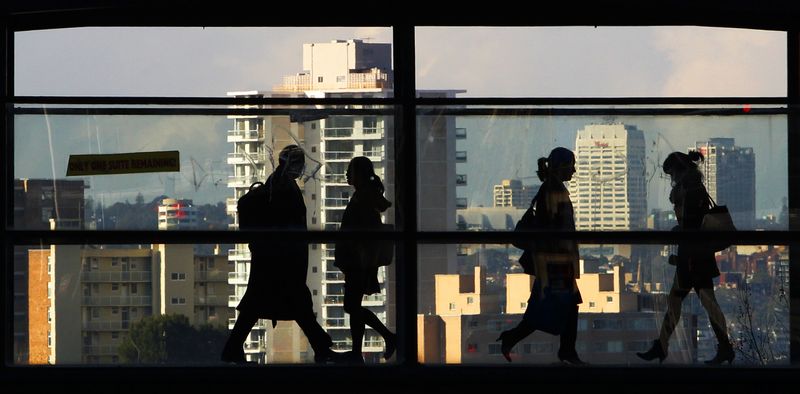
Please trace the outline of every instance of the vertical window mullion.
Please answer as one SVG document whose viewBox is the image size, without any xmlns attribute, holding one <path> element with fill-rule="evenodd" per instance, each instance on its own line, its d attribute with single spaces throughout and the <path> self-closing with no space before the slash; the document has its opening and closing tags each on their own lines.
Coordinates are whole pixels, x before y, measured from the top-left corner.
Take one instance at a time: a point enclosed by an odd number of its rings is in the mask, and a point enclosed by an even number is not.
<svg viewBox="0 0 800 394">
<path fill-rule="evenodd" d="M 9 115 L 9 98 L 14 96 L 13 83 L 13 47 L 14 34 L 6 19 L 2 24 L 3 38 L 0 51 L 4 56 L 4 70 L 0 88 L 4 96 L 4 104 L 2 110 L 3 119 L 2 132 L 2 139 L 5 152 L 1 162 L 4 179 L 3 207 L 0 216 L 0 223 L 2 223 L 3 253 L 4 263 L 0 275 L 0 281 L 3 287 L 0 297 L 0 304 L 3 309 L 0 327 L 0 354 L 3 362 L 0 369 L 5 369 L 12 361 L 14 323 L 13 319 L 14 301 L 13 297 L 14 259 L 13 245 L 6 234 L 13 219 L 13 195 L 14 191 L 13 172 L 13 154 L 14 150 L 13 139 L 13 119 Z"/>
<path fill-rule="evenodd" d="M 787 35 L 787 91 L 789 111 L 787 120 L 788 179 L 789 230 L 800 231 L 800 216 L 797 211 L 800 207 L 800 113 L 797 112 L 800 108 L 800 30 L 788 30 Z M 795 365 L 800 364 L 800 325 L 794 324 L 796 316 L 800 315 L 800 291 L 790 291 L 790 317 L 789 321 L 790 339 L 790 364 Z M 790 267 L 789 271 L 790 283 L 790 289 L 800 289 L 800 243 L 794 242 L 789 245 L 789 255 Z"/>
<path fill-rule="evenodd" d="M 395 142 L 396 199 L 399 214 L 397 218 L 398 227 L 403 233 L 402 241 L 397 244 L 399 263 L 396 267 L 397 280 L 396 285 L 398 346 L 399 355 L 404 366 L 413 366 L 417 364 L 416 306 L 417 302 L 417 223 L 416 132 L 415 98 L 416 94 L 415 73 L 414 26 L 402 24 L 393 26 L 394 75 L 395 113 Z"/>
</svg>

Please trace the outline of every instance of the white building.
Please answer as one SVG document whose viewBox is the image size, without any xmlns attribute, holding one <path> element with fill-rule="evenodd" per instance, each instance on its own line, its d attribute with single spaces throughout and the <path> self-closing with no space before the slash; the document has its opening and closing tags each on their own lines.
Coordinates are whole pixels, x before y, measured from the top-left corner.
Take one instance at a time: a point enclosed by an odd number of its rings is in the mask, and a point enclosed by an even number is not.
<svg viewBox="0 0 800 394">
<path fill-rule="evenodd" d="M 197 209 L 193 204 L 192 200 L 178 200 L 170 198 L 164 198 L 158 208 L 158 226 L 159 230 L 177 230 L 196 229 L 198 225 L 198 214 Z"/>
<path fill-rule="evenodd" d="M 386 196 L 394 205 L 382 215 L 384 223 L 394 223 L 395 194 L 393 117 L 379 107 L 351 106 L 352 114 L 330 115 L 324 111 L 296 116 L 230 116 L 236 126 L 228 133 L 228 141 L 234 143 L 234 153 L 230 154 L 228 163 L 234 166 L 234 174 L 229 185 L 234 191 L 234 197 L 228 200 L 228 212 L 235 218 L 232 227 L 237 228 L 236 201 L 253 182 L 265 180 L 277 164 L 277 153 L 285 146 L 293 143 L 302 146 L 306 154 L 306 176 L 299 181 L 306 198 L 308 229 L 334 231 L 339 229 L 343 212 L 353 191 L 345 179 L 346 168 L 353 157 L 366 156 L 373 162 L 376 174 L 383 180 Z M 320 98 L 341 97 L 388 97 L 392 96 L 391 44 L 365 43 L 359 40 L 336 40 L 329 43 L 303 44 L 303 72 L 284 77 L 282 84 L 274 87 L 273 92 L 248 91 L 227 93 L 237 97 L 300 96 Z M 320 323 L 333 339 L 336 352 L 351 349 L 349 317 L 343 310 L 343 274 L 334 267 L 334 244 L 312 244 L 309 249 L 308 283 Z M 421 156 L 420 162 L 434 160 L 439 164 L 433 167 L 443 172 L 428 183 L 438 188 L 436 197 L 419 204 L 421 215 L 420 225 L 443 226 L 455 230 L 455 124 L 453 119 L 439 117 L 435 122 L 420 121 L 420 142 L 445 146 L 436 157 Z M 267 339 L 276 335 L 268 324 L 257 324 L 244 346 L 249 360 L 265 362 L 310 361 L 297 355 L 305 351 L 304 340 L 293 334 L 291 344 L 282 347 L 287 350 L 283 356 L 275 354 L 276 341 Z M 394 283 L 393 266 L 380 268 L 381 293 L 365 297 L 362 305 L 371 309 L 391 330 L 395 331 Z M 228 254 L 236 262 L 236 272 L 231 274 L 230 284 L 235 285 L 235 294 L 229 301 L 229 307 L 235 307 L 246 290 L 250 256 L 246 244 L 239 244 Z M 452 253 L 438 253 L 427 265 L 423 277 L 446 272 L 448 263 L 455 265 L 455 245 L 436 245 Z M 379 361 L 385 348 L 379 334 L 368 327 L 364 336 L 363 350 L 367 361 Z M 428 91 L 420 94 L 429 97 L 451 97 L 460 91 Z M 284 328 L 296 332 L 295 328 L 284 324 Z"/>
<path fill-rule="evenodd" d="M 571 198 L 574 206 L 577 230 L 637 230 L 646 228 L 646 209 L 645 146 L 643 132 L 633 125 L 615 124 L 591 124 L 578 131 L 576 139 L 576 173 L 570 183 Z"/>
</svg>

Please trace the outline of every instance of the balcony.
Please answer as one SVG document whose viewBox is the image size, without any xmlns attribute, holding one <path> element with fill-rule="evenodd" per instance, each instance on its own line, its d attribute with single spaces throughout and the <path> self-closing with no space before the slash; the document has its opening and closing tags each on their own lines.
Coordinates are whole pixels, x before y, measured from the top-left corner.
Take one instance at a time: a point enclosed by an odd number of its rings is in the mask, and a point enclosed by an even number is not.
<svg viewBox="0 0 800 394">
<path fill-rule="evenodd" d="M 235 308 L 237 307 L 240 301 L 240 297 L 236 295 L 232 295 L 228 296 L 228 307 Z"/>
<path fill-rule="evenodd" d="M 229 284 L 238 285 L 246 285 L 248 282 L 248 275 L 247 273 L 235 272 L 229 272 L 228 275 L 228 282 Z"/>
<path fill-rule="evenodd" d="M 365 127 L 361 129 L 362 133 L 363 139 L 381 139 L 384 135 L 384 131 L 383 127 Z"/>
<path fill-rule="evenodd" d="M 234 261 L 251 261 L 251 252 L 248 250 L 231 249 L 227 251 L 229 260 Z"/>
<path fill-rule="evenodd" d="M 382 150 L 373 150 L 371 151 L 364 151 L 363 150 L 362 155 L 368 157 L 372 162 L 380 161 L 384 160 L 385 156 L 385 152 Z"/>
<path fill-rule="evenodd" d="M 381 294 L 375 294 L 373 295 L 368 295 L 363 297 L 362 302 L 362 306 L 381 306 L 385 304 L 385 295 Z"/>
<path fill-rule="evenodd" d="M 324 229 L 326 231 L 338 231 L 341 225 L 341 223 L 339 222 L 330 222 L 325 224 Z"/>
<path fill-rule="evenodd" d="M 326 198 L 325 197 L 323 206 L 326 208 L 345 208 L 351 199 L 347 198 Z"/>
<path fill-rule="evenodd" d="M 125 330 L 129 329 L 130 321 L 91 321 L 87 322 L 83 322 L 82 329 L 86 331 L 116 331 Z"/>
<path fill-rule="evenodd" d="M 208 295 L 203 296 L 195 296 L 195 304 L 198 306 L 226 306 L 228 303 L 228 296 Z"/>
<path fill-rule="evenodd" d="M 252 164 L 262 164 L 266 162 L 267 158 L 266 154 L 257 152 L 250 153 L 242 152 L 240 153 L 228 153 L 227 160 L 227 164 L 233 165 Z"/>
<path fill-rule="evenodd" d="M 457 209 L 464 209 L 468 208 L 468 202 L 467 198 L 459 197 L 461 198 L 456 198 L 456 204 L 455 204 Z"/>
<path fill-rule="evenodd" d="M 323 301 L 325 305 L 343 305 L 344 299 L 344 295 L 327 295 L 329 296 L 325 296 Z"/>
<path fill-rule="evenodd" d="M 237 212 L 237 208 L 238 200 L 237 198 L 227 198 L 226 201 L 226 211 L 229 213 L 233 213 Z"/>
<path fill-rule="evenodd" d="M 96 297 L 92 296 L 84 296 L 82 299 L 82 305 L 85 306 L 152 306 L 152 296 L 100 296 Z"/>
<path fill-rule="evenodd" d="M 347 185 L 347 181 L 346 176 L 345 174 L 325 174 L 324 179 L 324 181 L 330 184 L 345 185 Z"/>
<path fill-rule="evenodd" d="M 346 320 L 346 318 L 326 318 L 325 320 L 324 318 L 324 323 L 323 327 L 326 328 L 348 328 Z"/>
<path fill-rule="evenodd" d="M 455 157 L 456 163 L 466 163 L 467 161 L 467 152 L 465 151 L 456 151 L 455 153 Z"/>
<path fill-rule="evenodd" d="M 455 131 L 455 136 L 457 140 L 466 139 L 467 137 L 467 132 L 466 128 L 456 128 Z"/>
<path fill-rule="evenodd" d="M 256 142 L 264 138 L 263 133 L 258 130 L 228 130 L 227 142 Z"/>
<path fill-rule="evenodd" d="M 467 184 L 467 175 L 465 174 L 457 174 L 456 177 L 456 186 L 466 186 Z"/>
<path fill-rule="evenodd" d="M 364 340 L 363 344 L 363 348 L 362 348 L 364 352 L 382 352 L 384 349 L 384 342 L 381 340 Z"/>
<path fill-rule="evenodd" d="M 119 271 L 117 272 L 82 272 L 81 279 L 84 282 L 152 282 L 152 271 Z"/>
<path fill-rule="evenodd" d="M 329 128 L 323 128 L 323 137 L 326 139 L 338 139 L 351 138 L 354 133 L 354 129 L 347 127 L 333 127 Z"/>
<path fill-rule="evenodd" d="M 228 188 L 249 188 L 254 182 L 258 181 L 257 177 L 247 176 L 228 176 Z"/>
<path fill-rule="evenodd" d="M 324 153 L 324 159 L 327 161 L 347 161 L 351 160 L 354 156 L 354 151 L 328 151 Z"/>
<path fill-rule="evenodd" d="M 348 351 L 352 349 L 352 341 L 350 340 L 336 340 L 338 341 L 333 341 L 333 345 L 332 345 L 331 349 L 337 351 Z"/>
<path fill-rule="evenodd" d="M 345 278 L 344 273 L 340 272 L 326 272 L 325 280 L 329 282 L 343 282 Z"/>
<path fill-rule="evenodd" d="M 195 281 L 221 282 L 227 282 L 228 278 L 228 272 L 222 271 L 195 271 Z"/>
</svg>

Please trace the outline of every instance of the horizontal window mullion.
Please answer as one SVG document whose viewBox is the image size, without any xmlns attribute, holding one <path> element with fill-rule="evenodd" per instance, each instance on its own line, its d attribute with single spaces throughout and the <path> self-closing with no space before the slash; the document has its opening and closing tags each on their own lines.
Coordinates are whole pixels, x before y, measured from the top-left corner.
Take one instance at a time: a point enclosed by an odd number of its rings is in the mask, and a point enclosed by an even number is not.
<svg viewBox="0 0 800 394">
<path fill-rule="evenodd" d="M 787 105 L 789 101 L 788 97 L 716 97 L 710 96 L 708 97 L 467 97 L 417 98 L 415 101 L 417 105 L 489 105 L 601 105 L 726 105 L 739 105 L 743 104 L 760 105 Z"/>
<path fill-rule="evenodd" d="M 500 107 L 488 108 L 425 107 L 424 107 L 417 107 L 417 114 L 424 116 L 534 116 L 605 116 L 609 115 L 624 116 L 738 116 L 767 115 L 785 115 L 793 110 L 786 108 L 750 108 L 745 111 L 739 108 L 504 108 Z"/>
<path fill-rule="evenodd" d="M 366 108 L 330 109 L 299 109 L 295 110 L 287 108 L 243 109 L 237 108 L 107 108 L 32 108 L 14 108 L 11 114 L 20 115 L 131 115 L 135 116 L 158 115 L 184 115 L 207 116 L 220 116 L 239 115 L 243 116 L 254 115 L 270 115 L 274 116 L 291 115 L 298 113 L 306 115 L 351 115 L 355 114 L 362 115 L 381 115 L 386 116 L 393 115 L 394 111 L 390 108 Z"/>
<path fill-rule="evenodd" d="M 647 244 L 702 243 L 712 241 L 724 241 L 740 245 L 789 244 L 800 237 L 800 231 L 746 231 L 728 232 L 696 231 L 674 232 L 665 231 L 571 232 L 560 231 L 524 232 L 454 232 L 450 231 L 434 232 L 371 231 L 291 231 L 279 230 L 219 231 L 146 231 L 132 230 L 110 231 L 50 231 L 6 230 L 8 241 L 13 244 L 104 244 L 169 243 L 242 243 L 264 241 L 296 241 L 319 243 L 359 240 L 369 241 L 380 240 L 408 241 L 423 244 L 464 243 L 488 243 L 501 244 L 534 239 L 547 241 L 574 240 L 580 243 Z"/>
<path fill-rule="evenodd" d="M 112 96 L 13 96 L 6 99 L 6 103 L 23 104 L 62 104 L 85 105 L 217 105 L 336 105 L 352 104 L 367 105 L 374 104 L 389 105 L 399 100 L 393 97 L 382 98 L 368 97 L 330 97 L 322 98 L 296 97 L 262 97 L 254 98 L 232 97 L 152 97 L 124 96 L 120 97 Z"/>
<path fill-rule="evenodd" d="M 8 242 L 19 245 L 38 244 L 134 244 L 161 243 L 242 243 L 272 241 L 280 242 L 289 241 L 299 241 L 313 243 L 323 243 L 357 239 L 366 241 L 385 240 L 401 240 L 405 239 L 404 233 L 397 231 L 298 231 L 276 230 L 221 231 L 172 231 L 138 230 L 100 231 L 81 231 L 7 230 L 5 234 Z"/>
<path fill-rule="evenodd" d="M 532 239 L 546 241 L 573 240 L 580 243 L 593 244 L 672 244 L 681 243 L 700 244 L 712 241 L 723 241 L 743 245 L 782 244 L 789 244 L 800 237 L 800 231 L 737 231 L 733 232 L 689 231 L 674 232 L 670 231 L 578 231 L 574 232 L 564 231 L 528 231 L 526 232 L 422 232 L 416 233 L 416 242 L 426 244 L 457 243 L 509 243 L 513 241 L 528 241 Z"/>
</svg>

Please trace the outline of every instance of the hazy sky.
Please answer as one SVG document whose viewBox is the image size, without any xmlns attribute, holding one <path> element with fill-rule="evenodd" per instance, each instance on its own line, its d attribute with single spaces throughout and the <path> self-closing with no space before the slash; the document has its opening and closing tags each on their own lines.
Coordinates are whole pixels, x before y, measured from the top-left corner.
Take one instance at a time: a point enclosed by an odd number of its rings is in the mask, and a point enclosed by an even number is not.
<svg viewBox="0 0 800 394">
<path fill-rule="evenodd" d="M 573 27 L 569 28 L 421 28 L 417 30 L 417 86 L 421 89 L 467 89 L 466 96 L 480 97 L 681 96 L 784 96 L 786 92 L 786 34 L 777 32 L 691 27 L 617 28 Z M 15 94 L 19 95 L 200 96 L 224 96 L 228 90 L 268 90 L 284 76 L 302 71 L 302 43 L 357 38 L 373 42 L 391 42 L 391 28 L 79 28 L 16 33 Z M 183 171 L 178 177 L 177 191 L 200 202 L 217 201 L 231 195 L 222 181 L 230 170 L 223 161 L 230 148 L 224 136 L 231 123 L 223 117 L 53 117 L 20 117 L 17 122 L 16 173 L 18 177 L 61 177 L 69 153 L 110 153 L 133 150 L 181 149 Z M 632 119 L 646 134 L 668 136 L 681 151 L 693 143 L 694 136 L 735 136 L 739 144 L 756 148 L 759 210 L 780 208 L 780 198 L 786 195 L 785 118 L 712 120 L 694 117 L 679 119 L 668 125 L 662 120 Z M 471 163 L 493 163 L 472 169 L 470 190 L 486 183 L 520 165 L 518 148 L 527 154 L 548 148 L 537 139 L 521 145 L 516 138 L 495 139 L 497 146 L 474 145 L 475 137 L 468 139 Z M 539 133 L 553 133 L 553 142 L 569 144 L 583 120 L 562 118 L 557 120 L 461 119 L 472 135 L 515 135 L 524 140 Z M 141 189 L 147 196 L 161 194 L 165 174 L 92 177 L 92 191 L 105 191 L 109 199 L 130 199 Z M 196 160 L 195 177 L 209 174 L 197 193 L 193 191 L 191 158 Z M 650 205 L 662 205 L 662 201 L 652 200 Z"/>
</svg>

